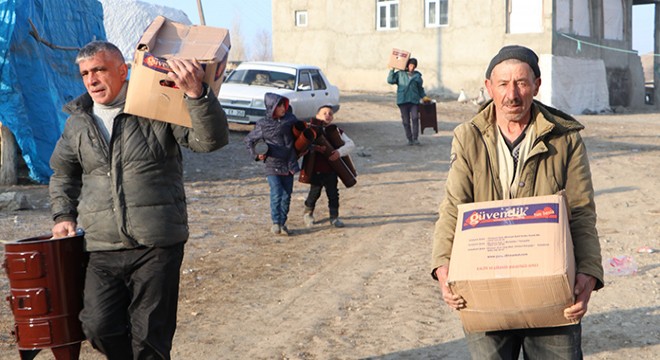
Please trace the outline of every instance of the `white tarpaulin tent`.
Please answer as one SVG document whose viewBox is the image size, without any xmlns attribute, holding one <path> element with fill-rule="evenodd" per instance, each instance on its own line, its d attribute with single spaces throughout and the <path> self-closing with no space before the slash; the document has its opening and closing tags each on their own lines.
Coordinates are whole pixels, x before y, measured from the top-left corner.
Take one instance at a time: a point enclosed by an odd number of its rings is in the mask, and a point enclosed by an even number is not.
<svg viewBox="0 0 660 360">
<path fill-rule="evenodd" d="M 189 18 L 183 11 L 164 6 L 152 4 L 136 0 L 100 0 L 103 7 L 104 20 L 103 21 L 108 41 L 114 43 L 123 53 L 126 61 L 132 60 L 135 51 L 135 47 L 143 32 L 156 16 L 161 15 L 171 20 L 182 23 L 187 25 L 191 25 Z"/>
<path fill-rule="evenodd" d="M 605 63 L 600 59 L 583 59 L 542 54 L 539 61 L 542 79 L 542 84 L 537 99 L 546 104 L 552 106 L 570 114 L 599 113 L 609 111 L 609 93 L 607 85 Z"/>
</svg>

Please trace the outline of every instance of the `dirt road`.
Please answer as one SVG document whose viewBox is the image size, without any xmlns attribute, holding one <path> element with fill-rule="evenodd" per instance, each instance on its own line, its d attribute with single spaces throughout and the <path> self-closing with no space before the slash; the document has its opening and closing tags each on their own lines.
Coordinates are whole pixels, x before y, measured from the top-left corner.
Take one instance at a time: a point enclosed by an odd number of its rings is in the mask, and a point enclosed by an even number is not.
<svg viewBox="0 0 660 360">
<path fill-rule="evenodd" d="M 308 186 L 296 182 L 289 223 L 294 235 L 285 238 L 269 234 L 268 187 L 260 164 L 251 160 L 241 141 L 246 132 L 232 132 L 230 146 L 212 154 L 185 154 L 187 189 L 192 234 L 183 264 L 178 327 L 172 354 L 174 359 L 468 359 L 459 318 L 441 302 L 440 291 L 430 276 L 429 263 L 433 228 L 447 173 L 452 128 L 473 115 L 477 107 L 449 102 L 438 102 L 439 134 L 428 127 L 420 138 L 423 146 L 407 146 L 393 97 L 361 94 L 342 94 L 342 109 L 337 113 L 336 121 L 356 143 L 358 149 L 352 156 L 358 170 L 358 184 L 351 189 L 340 188 L 340 216 L 348 226 L 339 230 L 328 225 L 325 195 L 318 201 L 316 226 L 307 230 L 302 223 L 303 203 Z M 629 254 L 637 261 L 638 274 L 630 276 L 607 276 L 605 289 L 593 295 L 588 314 L 583 321 L 583 347 L 586 359 L 655 359 L 660 357 L 660 253 L 636 253 L 642 245 L 660 249 L 660 190 L 657 186 L 660 169 L 660 114 L 630 114 L 622 115 L 580 116 L 593 171 L 603 258 Z M 0 215 L 0 240 L 14 240 L 50 230 L 45 186 L 20 186 L 0 190 L 25 192 L 36 209 Z M 0 358 L 17 358 L 13 337 L 9 333 L 13 321 L 7 304 L 0 307 Z M 84 342 L 82 359 L 102 358 Z M 0 287 L 3 294 L 9 293 L 7 279 L 2 273 Z"/>
</svg>

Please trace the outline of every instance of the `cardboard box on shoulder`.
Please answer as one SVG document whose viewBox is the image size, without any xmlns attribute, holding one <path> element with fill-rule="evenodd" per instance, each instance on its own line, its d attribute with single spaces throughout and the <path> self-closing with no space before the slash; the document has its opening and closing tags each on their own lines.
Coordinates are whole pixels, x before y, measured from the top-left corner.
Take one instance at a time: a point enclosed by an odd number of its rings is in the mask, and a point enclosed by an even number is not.
<svg viewBox="0 0 660 360">
<path fill-rule="evenodd" d="M 461 295 L 466 301 L 466 308 L 459 311 L 464 329 L 467 333 L 499 330 L 561 326 L 578 323 L 566 319 L 563 315 L 563 310 L 574 303 L 573 291 L 575 280 L 575 262 L 565 195 L 562 191 L 555 195 L 459 205 L 456 229 L 449 270 L 448 283 L 453 293 Z"/>
<path fill-rule="evenodd" d="M 191 120 L 184 98 L 184 92 L 175 86 L 166 74 L 171 70 L 165 61 L 174 57 L 191 60 L 196 59 L 201 63 L 205 71 L 204 81 L 217 96 L 223 80 L 229 51 L 231 46 L 228 29 L 205 26 L 187 25 L 172 21 L 162 16 L 157 16 L 145 31 L 138 43 L 131 68 L 127 97 L 124 112 L 188 127 L 191 127 Z"/>
<path fill-rule="evenodd" d="M 393 48 L 390 54 L 388 64 L 388 69 L 394 68 L 400 70 L 406 70 L 407 63 L 411 56 L 411 54 L 409 51 Z"/>
</svg>

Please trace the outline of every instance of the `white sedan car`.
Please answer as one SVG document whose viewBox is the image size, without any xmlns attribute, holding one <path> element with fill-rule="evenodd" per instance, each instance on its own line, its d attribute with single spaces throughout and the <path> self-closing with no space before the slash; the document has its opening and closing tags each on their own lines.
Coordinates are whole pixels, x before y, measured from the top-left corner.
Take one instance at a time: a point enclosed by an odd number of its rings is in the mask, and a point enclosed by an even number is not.
<svg viewBox="0 0 660 360">
<path fill-rule="evenodd" d="M 332 85 L 318 67 L 314 66 L 269 62 L 243 62 L 229 75 L 222 85 L 218 96 L 221 104 L 226 113 L 229 122 L 245 124 L 253 124 L 265 115 L 264 95 L 268 92 L 279 94 L 288 98 L 294 115 L 301 120 L 308 120 L 314 116 L 321 105 L 332 105 L 335 112 L 339 110 L 339 91 L 337 87 Z"/>
</svg>

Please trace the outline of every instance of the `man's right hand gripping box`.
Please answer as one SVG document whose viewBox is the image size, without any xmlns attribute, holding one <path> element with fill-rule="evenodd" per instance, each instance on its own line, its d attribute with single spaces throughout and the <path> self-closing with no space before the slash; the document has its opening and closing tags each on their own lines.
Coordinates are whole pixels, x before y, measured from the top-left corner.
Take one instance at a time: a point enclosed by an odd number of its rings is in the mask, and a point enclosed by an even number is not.
<svg viewBox="0 0 660 360">
<path fill-rule="evenodd" d="M 466 300 L 466 308 L 459 311 L 464 329 L 467 333 L 498 330 L 562 326 L 577 323 L 564 318 L 563 311 L 574 303 L 575 261 L 565 196 L 563 192 L 555 195 L 459 205 L 456 229 L 449 270 L 448 283 L 453 293 L 460 295 Z"/>
</svg>

